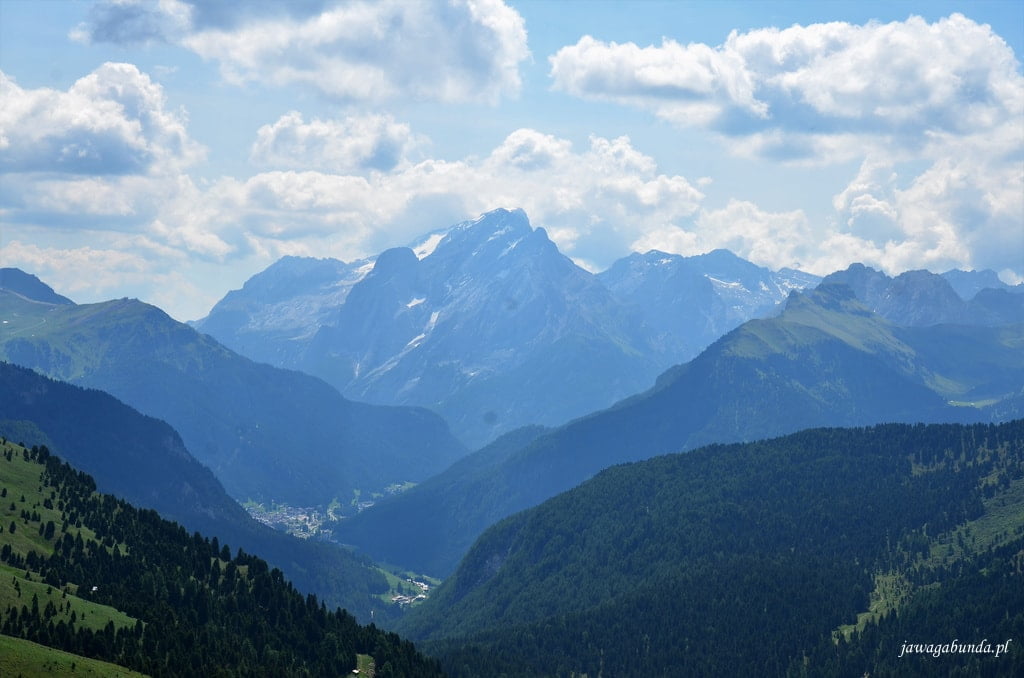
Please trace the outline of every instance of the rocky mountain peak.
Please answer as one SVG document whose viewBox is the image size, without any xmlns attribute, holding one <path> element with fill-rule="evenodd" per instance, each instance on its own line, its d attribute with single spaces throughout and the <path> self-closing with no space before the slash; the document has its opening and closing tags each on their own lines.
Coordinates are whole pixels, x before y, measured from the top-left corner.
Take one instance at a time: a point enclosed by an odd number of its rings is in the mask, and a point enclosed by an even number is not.
<svg viewBox="0 0 1024 678">
<path fill-rule="evenodd" d="M 418 264 L 419 260 L 413 250 L 407 247 L 397 247 L 385 251 L 378 255 L 370 276 L 377 278 L 383 277 L 390 278 L 403 272 L 413 270 Z"/>
</svg>

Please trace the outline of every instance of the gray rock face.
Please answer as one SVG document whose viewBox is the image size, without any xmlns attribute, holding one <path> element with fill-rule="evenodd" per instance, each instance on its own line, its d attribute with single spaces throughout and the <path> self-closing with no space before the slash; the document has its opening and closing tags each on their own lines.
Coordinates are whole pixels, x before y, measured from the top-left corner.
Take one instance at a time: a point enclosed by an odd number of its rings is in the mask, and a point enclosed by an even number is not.
<svg viewBox="0 0 1024 678">
<path fill-rule="evenodd" d="M 958 324 L 989 327 L 1024 322 L 1024 294 L 1015 293 L 1016 289 L 1001 282 L 992 271 L 978 272 L 951 271 L 941 275 L 922 270 L 909 271 L 893 277 L 860 264 L 853 264 L 848 269 L 828 275 L 823 281 L 848 285 L 854 292 L 858 299 L 874 312 L 899 325 L 910 327 L 924 327 L 941 324 Z"/>
<path fill-rule="evenodd" d="M 331 260 L 283 259 L 226 296 L 197 327 L 249 357 L 319 375 L 351 398 L 374 403 L 424 406 L 439 412 L 466 443 L 475 448 L 510 430 L 529 424 L 557 425 L 645 389 L 667 367 L 691 359 L 712 341 L 752 317 L 770 313 L 789 291 L 815 285 L 818 278 L 796 271 L 771 272 L 722 250 L 690 258 L 656 252 L 626 257 L 598 276 L 584 270 L 560 253 L 542 228 L 533 228 L 522 210 L 498 210 L 425 236 L 411 247 L 391 249 L 373 258 L 348 264 Z"/>
</svg>

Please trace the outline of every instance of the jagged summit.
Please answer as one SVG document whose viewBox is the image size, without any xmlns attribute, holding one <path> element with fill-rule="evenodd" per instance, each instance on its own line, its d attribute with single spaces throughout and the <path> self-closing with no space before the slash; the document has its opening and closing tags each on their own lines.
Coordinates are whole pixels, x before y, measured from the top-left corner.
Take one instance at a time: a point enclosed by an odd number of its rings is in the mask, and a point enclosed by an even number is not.
<svg viewBox="0 0 1024 678">
<path fill-rule="evenodd" d="M 497 208 L 481 215 L 475 219 L 462 222 L 452 227 L 451 232 L 476 231 L 474 232 L 495 234 L 509 231 L 517 231 L 521 234 L 532 230 L 527 214 L 522 208 L 511 209 L 503 208 Z"/>
<path fill-rule="evenodd" d="M 463 222 L 452 227 L 425 259 L 430 259 L 432 264 L 446 269 L 471 265 L 469 258 L 489 261 L 505 257 L 522 244 L 529 244 L 549 242 L 543 229 L 534 230 L 523 210 L 498 209 L 487 213 L 474 220 Z"/>
<path fill-rule="evenodd" d="M 531 233 L 533 229 L 525 212 L 520 209 L 511 210 L 500 208 L 486 213 L 475 219 L 459 223 L 452 227 L 439 246 L 448 243 L 456 243 L 464 244 L 470 242 L 480 244 L 499 240 L 506 243 L 516 239 L 525 237 Z"/>
<path fill-rule="evenodd" d="M 752 316 L 770 312 L 789 290 L 814 284 L 818 279 L 804 274 L 778 275 L 724 250 L 690 258 L 658 252 L 630 256 L 599 276 L 582 269 L 560 251 L 543 228 L 534 228 L 522 209 L 497 209 L 445 228 L 431 230 L 405 247 L 388 250 L 377 257 L 350 264 L 295 260 L 268 269 L 258 278 L 276 273 L 283 279 L 272 287 L 290 294 L 271 297 L 256 287 L 233 292 L 198 326 L 233 347 L 273 364 L 303 370 L 325 379 L 353 399 L 376 403 L 423 405 L 441 413 L 470 446 L 482 445 L 500 434 L 526 424 L 556 425 L 648 387 L 665 367 L 690 359 L 717 337 Z M 314 273 L 329 265 L 337 267 L 335 282 Z"/>
<path fill-rule="evenodd" d="M 823 284 L 846 284 L 864 305 L 876 313 L 900 325 L 920 327 L 939 324 L 959 323 L 992 326 L 1024 321 L 1024 295 L 1010 293 L 1011 288 L 1001 284 L 995 288 L 983 288 L 970 294 L 959 294 L 954 288 L 947 273 L 940 275 L 924 270 L 907 271 L 894 277 L 858 263 L 850 265 L 846 270 L 832 273 L 823 280 Z M 993 281 L 989 276 L 975 277 L 969 276 L 959 278 L 962 284 L 971 286 Z M 973 287 L 966 287 L 969 293 Z"/>
</svg>

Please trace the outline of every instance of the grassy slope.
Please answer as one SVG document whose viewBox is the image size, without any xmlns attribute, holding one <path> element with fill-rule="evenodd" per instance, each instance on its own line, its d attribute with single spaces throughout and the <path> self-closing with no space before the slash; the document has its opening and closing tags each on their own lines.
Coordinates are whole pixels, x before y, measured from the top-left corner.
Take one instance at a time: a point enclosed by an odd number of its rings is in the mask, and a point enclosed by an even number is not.
<svg viewBox="0 0 1024 678">
<path fill-rule="evenodd" d="M 9 544 L 13 552 L 25 556 L 31 551 L 47 556 L 53 553 L 52 542 L 64 534 L 60 510 L 47 507 L 46 502 L 54 498 L 50 489 L 41 485 L 42 465 L 24 459 L 22 447 L 6 442 L 0 446 L 0 454 L 12 451 L 11 459 L 0 456 L 0 494 L 6 489 L 6 496 L 0 497 L 0 544 Z M 45 610 L 50 602 L 56 610 L 52 620 L 56 623 L 62 620 L 68 624 L 73 614 L 78 627 L 101 630 L 111 621 L 115 628 L 135 626 L 136 620 L 120 611 L 79 597 L 77 584 L 71 583 L 61 588 L 55 588 L 41 581 L 38 574 L 0 564 L 0 611 L 13 607 L 31 607 L 34 599 L 40 610 Z M 0 675 L 62 675 L 71 670 L 70 661 L 76 662 L 76 669 L 94 671 L 93 675 L 140 675 L 119 667 L 87 659 L 18 639 L 0 637 Z M 87 541 L 95 539 L 95 533 L 88 528 L 69 525 L 66 531 Z M 39 525 L 45 526 L 51 519 L 55 524 L 54 537 L 48 540 L 39 531 Z M 28 520 L 22 516 L 23 510 L 30 514 Z M 40 520 L 32 520 L 36 513 Z"/>
<path fill-rule="evenodd" d="M 129 678 L 140 677 L 144 675 L 116 665 L 75 655 L 18 638 L 0 635 L 0 675 L 12 678 L 20 675 L 24 678 L 72 676 L 76 677 Z"/>
</svg>

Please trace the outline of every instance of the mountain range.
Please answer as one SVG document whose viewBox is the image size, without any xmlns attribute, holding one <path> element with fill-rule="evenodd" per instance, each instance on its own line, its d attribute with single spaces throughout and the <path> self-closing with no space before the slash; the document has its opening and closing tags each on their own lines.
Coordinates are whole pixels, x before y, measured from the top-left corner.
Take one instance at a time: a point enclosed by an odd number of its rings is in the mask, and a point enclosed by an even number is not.
<svg viewBox="0 0 1024 678">
<path fill-rule="evenodd" d="M 817 284 L 817 277 L 791 270 L 772 272 L 722 250 L 690 258 L 655 251 L 629 256 L 597 276 L 583 269 L 559 251 L 543 228 L 533 228 L 522 210 L 495 210 L 473 220 L 425 235 L 416 243 L 348 264 L 334 260 L 284 258 L 224 297 L 196 327 L 246 356 L 319 376 L 353 399 L 381 404 L 424 406 L 441 414 L 472 449 L 522 425 L 558 425 L 647 388 L 666 367 L 691 359 L 716 338 L 751 317 L 768 313 L 792 290 Z"/>
<path fill-rule="evenodd" d="M 423 480 L 446 467 L 467 452 L 438 416 L 422 408 L 377 406 L 349 401 L 325 382 L 303 373 L 277 368 L 245 358 L 150 305 L 129 298 L 79 306 L 55 295 L 41 281 L 26 285 L 27 275 L 8 271 L 0 280 L 22 280 L 17 289 L 0 288 L 0 357 L 63 381 L 108 392 L 141 412 L 168 422 L 181 436 L 188 450 L 215 473 L 231 496 L 239 500 L 275 501 L 297 506 L 326 505 L 335 500 L 346 506 L 363 492 L 377 492 L 392 484 Z"/>
<path fill-rule="evenodd" d="M 500 210 L 426 236 L 419 243 L 348 264 L 331 260 L 283 259 L 226 297 L 197 328 L 244 340 L 254 357 L 321 374 L 326 379 L 258 362 L 134 299 L 77 305 L 21 270 L 0 269 L 0 357 L 77 385 L 106 390 L 146 415 L 164 419 L 182 434 L 169 449 L 189 451 L 215 474 L 231 497 L 300 506 L 340 505 L 348 517 L 331 525 L 336 539 L 382 561 L 432 575 L 449 576 L 487 527 L 578 485 L 610 466 L 720 443 L 750 441 L 818 426 L 861 426 L 887 422 L 1000 422 L 1024 415 L 1024 288 L 994 283 L 990 272 L 906 273 L 893 278 L 858 264 L 820 281 L 796 270 L 768 271 L 722 250 L 691 258 L 655 252 L 631 255 L 597 276 L 578 267 L 520 212 Z M 296 550 L 291 566 L 298 582 L 307 573 L 311 589 L 321 591 L 335 553 Z M 365 614 L 358 597 L 381 592 L 380 576 L 357 559 L 349 563 L 355 588 L 337 595 Z M 420 484 L 354 515 L 359 497 L 408 480 Z M 469 456 L 435 411 L 449 414 L 463 439 L 490 443 Z M 10 430 L 45 436 L 48 432 L 20 415 Z M 182 484 L 185 509 L 202 473 Z M 387 405 L 352 402 L 340 390 L 364 399 L 404 403 Z M 174 495 L 138 479 L 142 490 Z M 287 546 L 266 542 L 268 558 Z M 224 499 L 212 491 L 209 506 Z"/>
<path fill-rule="evenodd" d="M 498 209 L 473 220 L 427 233 L 409 246 L 348 263 L 330 259 L 285 257 L 225 296 L 196 327 L 247 357 L 319 376 L 353 399 L 380 404 L 423 406 L 443 415 L 456 435 L 473 450 L 523 425 L 558 426 L 649 388 L 664 370 L 692 359 L 722 335 L 746 321 L 775 314 L 790 292 L 815 287 L 822 279 L 794 269 L 768 270 L 722 249 L 689 258 L 657 251 L 630 254 L 597 275 L 585 270 L 558 251 L 543 228 L 533 228 L 523 211 Z M 860 265 L 832 275 L 831 282 L 846 282 L 869 309 L 901 325 L 966 324 L 1001 325 L 1024 317 L 1024 285 L 1006 286 L 993 271 L 908 272 L 894 278 Z"/>
<path fill-rule="evenodd" d="M 569 489 L 608 466 L 691 449 L 709 443 L 749 441 L 818 426 L 859 426 L 886 422 L 1005 421 L 1024 414 L 1024 322 L 996 327 L 957 325 L 902 327 L 871 311 L 847 285 L 829 283 L 807 292 L 792 292 L 779 316 L 748 321 L 714 343 L 696 358 L 662 373 L 654 387 L 609 408 L 547 431 L 529 429 L 480 451 L 400 496 L 390 498 L 338 526 L 338 539 L 361 548 L 373 557 L 440 576 L 450 574 L 474 539 L 493 522 Z"/>
</svg>

